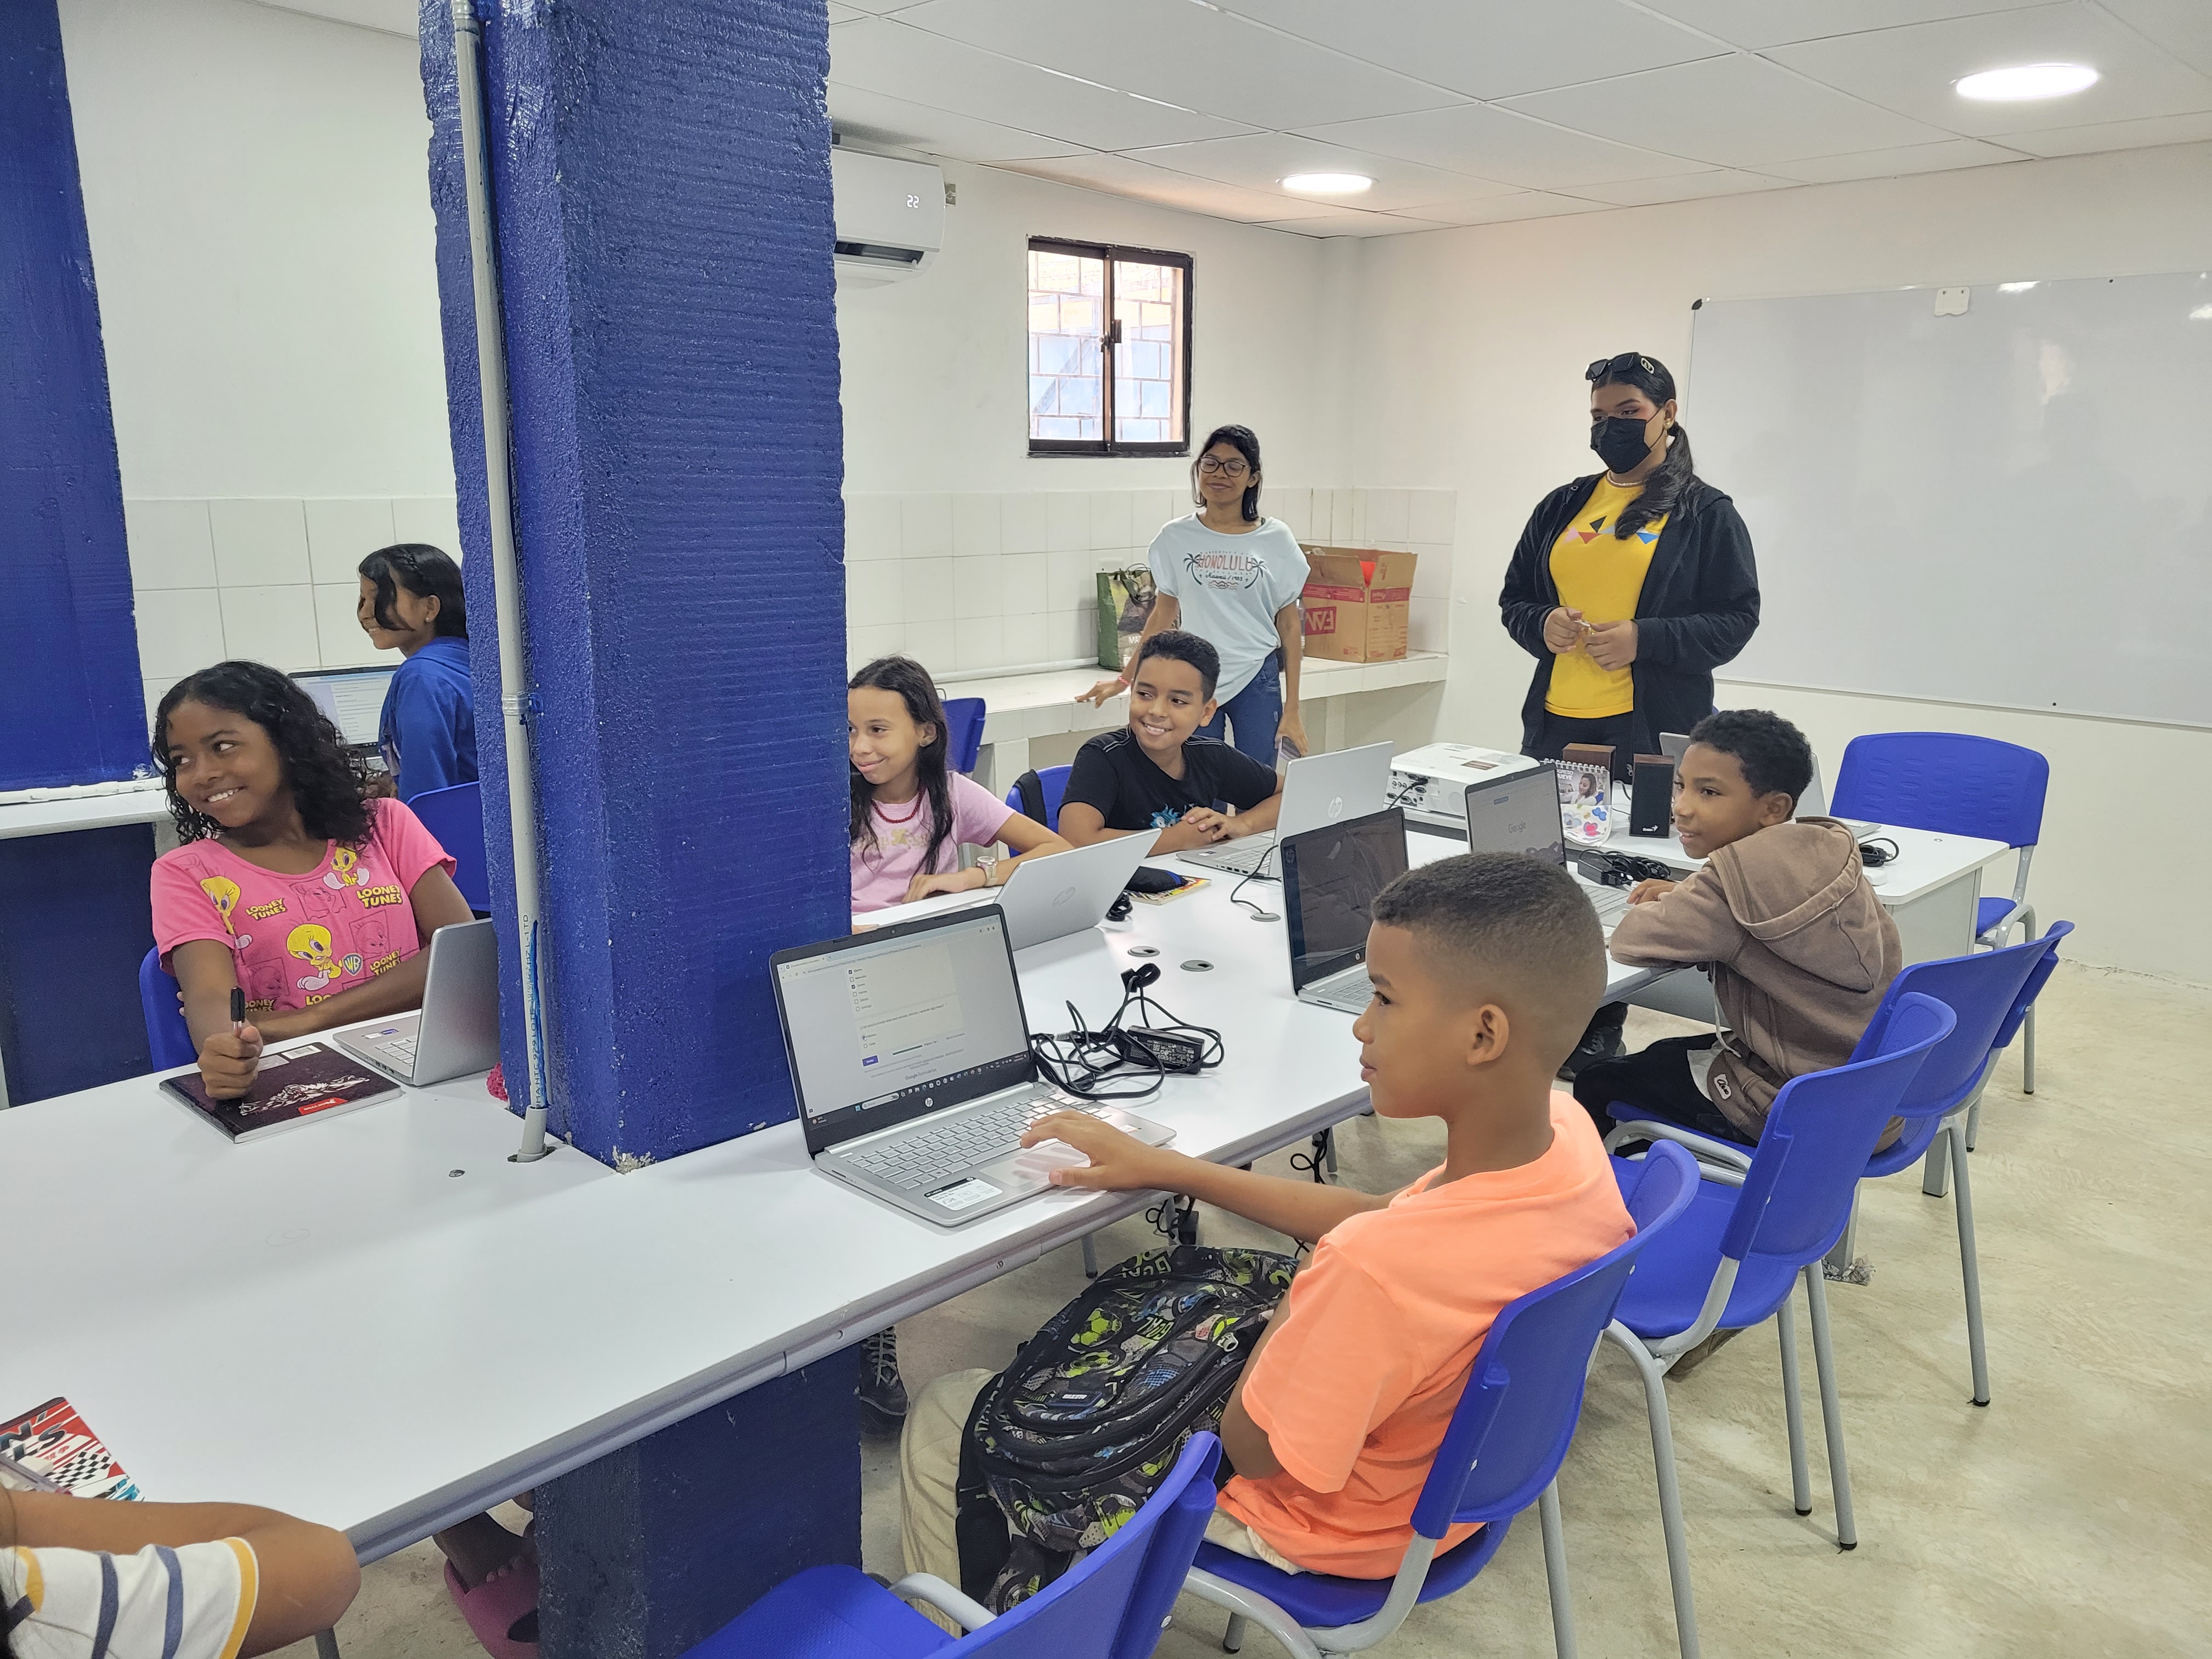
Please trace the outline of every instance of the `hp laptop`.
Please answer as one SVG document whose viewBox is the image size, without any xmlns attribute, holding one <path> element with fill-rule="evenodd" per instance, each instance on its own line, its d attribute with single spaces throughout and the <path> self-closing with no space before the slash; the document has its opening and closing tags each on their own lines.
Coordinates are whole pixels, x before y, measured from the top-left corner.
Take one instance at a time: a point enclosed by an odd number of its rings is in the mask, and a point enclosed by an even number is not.
<svg viewBox="0 0 2212 1659">
<path fill-rule="evenodd" d="M 1221 845 L 1178 853 L 1180 861 L 1224 874 L 1249 877 L 1262 869 L 1279 839 L 1382 810 L 1390 778 L 1393 744 L 1383 743 L 1292 760 L 1287 768 L 1276 829 Z"/>
<path fill-rule="evenodd" d="M 346 1053 L 403 1085 L 425 1086 L 490 1068 L 499 1059 L 497 943 L 491 919 L 441 927 L 432 934 L 422 1012 L 333 1034 L 331 1041 Z"/>
<path fill-rule="evenodd" d="M 1404 812 L 1395 808 L 1285 838 L 1281 844 L 1282 884 L 1293 991 L 1298 1000 L 1357 1014 L 1365 1010 L 1373 993 L 1364 964 L 1370 906 L 1377 893 L 1408 867 Z"/>
<path fill-rule="evenodd" d="M 374 757 L 378 753 L 380 720 L 384 701 L 396 667 L 378 666 L 326 671 L 305 671 L 291 676 L 337 727 L 345 745 L 355 752 Z"/>
<path fill-rule="evenodd" d="M 1546 762 L 1533 769 L 1489 784 L 1470 785 L 1464 801 L 1469 850 L 1526 853 L 1567 869 L 1591 902 L 1608 938 L 1627 904 L 1626 890 L 1594 883 L 1583 877 L 1567 860 L 1554 763 Z"/>
<path fill-rule="evenodd" d="M 1046 857 L 1028 859 L 1016 867 L 1002 887 L 924 900 L 901 908 L 892 923 L 995 903 L 1004 911 L 1012 948 L 1019 951 L 1097 926 L 1149 852 L 1158 833 L 1148 831 L 1113 838 Z M 856 927 L 870 919 L 856 916 Z"/>
<path fill-rule="evenodd" d="M 1081 1103 L 1043 1081 L 1034 1061 L 1003 914 L 991 906 L 953 912 L 773 955 L 771 973 L 807 1148 L 817 1170 L 939 1226 L 955 1226 L 1002 1209 L 1048 1186 L 1049 1170 L 1084 1160 L 1057 1142 L 1024 1152 L 1018 1139 L 1033 1118 L 1066 1109 L 1088 1111 L 1154 1146 L 1173 1138 L 1167 1128 L 1117 1109 Z"/>
</svg>

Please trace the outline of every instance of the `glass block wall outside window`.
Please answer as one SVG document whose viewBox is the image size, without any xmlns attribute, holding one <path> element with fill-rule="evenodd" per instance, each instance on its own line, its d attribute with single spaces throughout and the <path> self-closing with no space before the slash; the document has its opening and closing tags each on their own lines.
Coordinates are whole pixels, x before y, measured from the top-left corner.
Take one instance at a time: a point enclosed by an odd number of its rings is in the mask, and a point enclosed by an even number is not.
<svg viewBox="0 0 2212 1659">
<path fill-rule="evenodd" d="M 1191 260 L 1184 254 L 1038 239 L 1029 248 L 1027 384 L 1030 453 L 1181 454 L 1188 452 Z"/>
<path fill-rule="evenodd" d="M 1031 439 L 1097 441 L 1103 436 L 1103 403 L 1101 373 L 1106 259 L 1033 248 L 1029 254 L 1029 403 Z"/>
</svg>

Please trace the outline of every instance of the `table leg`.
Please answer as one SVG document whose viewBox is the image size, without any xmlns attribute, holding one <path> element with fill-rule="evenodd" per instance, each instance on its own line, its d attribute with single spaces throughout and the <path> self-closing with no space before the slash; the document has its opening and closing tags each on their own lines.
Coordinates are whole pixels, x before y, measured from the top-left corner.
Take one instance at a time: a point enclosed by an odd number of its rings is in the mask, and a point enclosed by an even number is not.
<svg viewBox="0 0 2212 1659">
<path fill-rule="evenodd" d="M 318 1659 L 340 1659 L 340 1650 L 334 1630 L 325 1630 L 316 1633 L 314 1639 Z"/>
<path fill-rule="evenodd" d="M 676 1659 L 721 1627 L 767 1591 L 805 1567 L 830 1563 L 860 1564 L 858 1348 L 848 1348 L 798 1372 L 761 1385 L 536 1489 L 536 1521 L 542 1571 L 541 1641 L 544 1659 Z"/>
</svg>

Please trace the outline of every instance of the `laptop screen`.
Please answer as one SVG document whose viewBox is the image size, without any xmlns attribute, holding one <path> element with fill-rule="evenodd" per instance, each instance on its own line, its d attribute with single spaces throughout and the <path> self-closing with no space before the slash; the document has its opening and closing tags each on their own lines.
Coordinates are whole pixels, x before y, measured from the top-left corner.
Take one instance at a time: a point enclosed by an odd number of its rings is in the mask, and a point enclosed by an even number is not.
<svg viewBox="0 0 2212 1659">
<path fill-rule="evenodd" d="M 1525 853 L 1563 866 L 1566 860 L 1555 766 L 1548 763 L 1494 782 L 1470 785 L 1465 802 L 1468 850 Z"/>
<path fill-rule="evenodd" d="M 773 969 L 798 1097 L 811 1148 L 817 1149 L 1033 1079 L 1026 1028 L 1001 914 L 993 908 L 927 919 L 776 957 Z"/>
<path fill-rule="evenodd" d="M 386 692 L 397 668 L 382 666 L 351 671 L 300 674 L 294 678 L 337 728 L 344 742 L 352 746 L 374 746 L 378 743 L 380 715 Z"/>
<path fill-rule="evenodd" d="M 1364 959 L 1371 902 L 1382 888 L 1408 868 L 1404 813 L 1393 809 L 1288 838 L 1283 844 L 1285 907 L 1294 991 Z"/>
</svg>

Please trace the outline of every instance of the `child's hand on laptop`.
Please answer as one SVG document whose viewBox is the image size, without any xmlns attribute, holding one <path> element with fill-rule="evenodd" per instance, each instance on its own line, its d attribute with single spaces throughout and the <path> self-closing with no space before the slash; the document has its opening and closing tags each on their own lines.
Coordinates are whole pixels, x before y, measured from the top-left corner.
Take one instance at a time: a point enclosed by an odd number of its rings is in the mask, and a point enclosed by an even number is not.
<svg viewBox="0 0 2212 1659">
<path fill-rule="evenodd" d="M 1200 837 L 1201 844 L 1212 844 L 1238 835 L 1234 818 L 1212 808 L 1200 807 L 1187 811 L 1180 822 L 1182 826 L 1190 829 Z"/>
<path fill-rule="evenodd" d="M 1628 891 L 1627 902 L 1632 905 L 1652 902 L 1673 889 L 1677 884 L 1674 881 L 1661 879 L 1645 879 L 1638 882 Z"/>
<path fill-rule="evenodd" d="M 910 883 L 904 902 L 911 902 L 935 895 L 976 890 L 988 884 L 988 872 L 980 866 L 965 870 L 916 875 Z"/>
<path fill-rule="evenodd" d="M 1089 1164 L 1050 1169 L 1047 1178 L 1054 1185 L 1108 1191 L 1176 1189 L 1175 1167 L 1184 1160 L 1182 1155 L 1147 1145 L 1085 1113 L 1062 1111 L 1040 1119 L 1030 1125 L 1021 1139 L 1024 1148 L 1058 1140 L 1089 1158 Z"/>
</svg>

